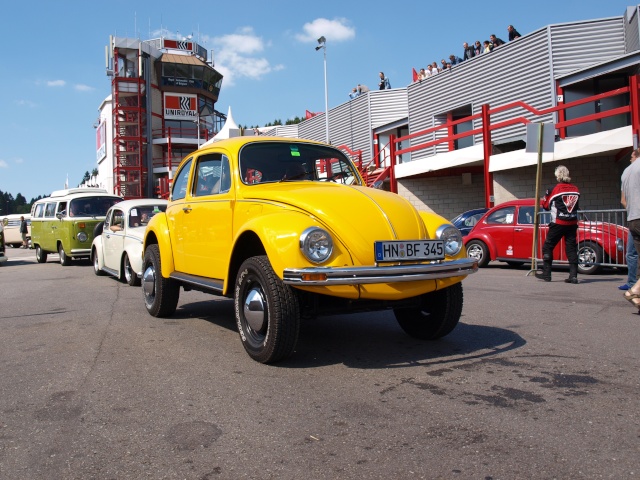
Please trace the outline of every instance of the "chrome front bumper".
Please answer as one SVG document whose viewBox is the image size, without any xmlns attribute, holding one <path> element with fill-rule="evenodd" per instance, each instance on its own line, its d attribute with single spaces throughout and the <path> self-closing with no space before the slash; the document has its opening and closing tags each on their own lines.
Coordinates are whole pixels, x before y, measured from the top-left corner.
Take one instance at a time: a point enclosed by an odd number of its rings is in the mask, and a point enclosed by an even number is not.
<svg viewBox="0 0 640 480">
<path fill-rule="evenodd" d="M 372 284 L 403 282 L 438 279 L 469 275 L 478 271 L 477 260 L 466 258 L 439 263 L 403 265 L 386 266 L 346 267 L 335 268 L 331 267 L 314 267 L 299 269 L 284 269 L 284 284 L 312 286 Z"/>
</svg>

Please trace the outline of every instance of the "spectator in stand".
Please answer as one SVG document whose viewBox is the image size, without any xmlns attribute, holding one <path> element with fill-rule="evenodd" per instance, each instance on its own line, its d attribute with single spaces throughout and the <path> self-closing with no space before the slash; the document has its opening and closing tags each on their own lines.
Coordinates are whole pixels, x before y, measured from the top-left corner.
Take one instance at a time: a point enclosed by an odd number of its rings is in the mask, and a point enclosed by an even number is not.
<svg viewBox="0 0 640 480">
<path fill-rule="evenodd" d="M 445 70 L 450 71 L 452 67 L 452 64 L 450 62 L 446 62 L 445 69 Z"/>
<path fill-rule="evenodd" d="M 446 63 L 450 63 L 452 65 L 456 65 L 462 63 L 463 60 L 459 57 L 458 57 L 453 54 L 452 53 L 449 57 L 449 62 Z"/>
<path fill-rule="evenodd" d="M 492 44 L 487 40 L 486 39 L 483 43 L 482 53 L 487 53 L 491 52 L 492 48 Z"/>
<path fill-rule="evenodd" d="M 434 61 L 432 64 L 432 75 L 434 75 L 440 72 L 440 68 L 438 67 L 437 62 Z"/>
<path fill-rule="evenodd" d="M 481 42 L 477 40 L 477 42 L 476 40 L 473 47 L 474 55 L 475 56 L 479 56 L 482 52 L 483 54 L 483 48 Z"/>
<path fill-rule="evenodd" d="M 353 99 L 359 96 L 360 94 L 357 87 L 354 87 L 350 93 L 349 92 L 349 96 L 352 100 Z"/>
<path fill-rule="evenodd" d="M 382 71 L 379 74 L 380 80 L 379 85 L 379 89 L 382 90 L 387 89 L 391 89 L 390 83 L 388 78 L 386 77 Z"/>
<path fill-rule="evenodd" d="M 463 60 L 467 60 L 475 56 L 475 51 L 473 47 L 469 46 L 467 42 L 463 42 Z"/>
<path fill-rule="evenodd" d="M 491 50 L 495 49 L 495 48 L 505 44 L 505 42 L 499 38 L 494 35 L 496 34 L 492 34 L 491 33 L 490 38 L 491 46 L 492 44 Z"/>
<path fill-rule="evenodd" d="M 357 87 L 357 88 L 361 95 L 362 94 L 369 92 L 370 90 L 367 86 L 362 84 L 358 84 Z"/>
<path fill-rule="evenodd" d="M 508 35 L 509 41 L 512 41 L 516 39 L 521 37 L 521 36 L 517 30 L 511 25 L 508 25 L 507 29 L 508 31 Z"/>
<path fill-rule="evenodd" d="M 427 66 L 427 74 L 428 76 L 432 76 L 436 74 L 437 72 L 438 71 L 434 71 L 432 63 Z"/>
<path fill-rule="evenodd" d="M 426 71 L 425 68 L 421 68 L 418 75 L 418 80 L 420 81 L 425 80 L 429 76 Z"/>
</svg>

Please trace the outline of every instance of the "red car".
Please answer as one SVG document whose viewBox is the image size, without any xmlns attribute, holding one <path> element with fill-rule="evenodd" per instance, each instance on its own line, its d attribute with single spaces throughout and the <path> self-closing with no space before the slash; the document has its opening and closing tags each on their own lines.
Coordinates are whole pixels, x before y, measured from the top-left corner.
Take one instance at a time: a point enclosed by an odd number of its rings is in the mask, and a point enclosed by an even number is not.
<svg viewBox="0 0 640 480">
<path fill-rule="evenodd" d="M 476 259 L 480 267 L 486 266 L 492 260 L 503 261 L 513 266 L 531 262 L 534 227 L 534 217 L 535 199 L 521 199 L 506 202 L 492 208 L 480 219 L 472 230 L 464 239 L 468 257 Z M 582 274 L 593 274 L 598 272 L 603 265 L 626 265 L 625 253 L 628 229 L 622 226 L 602 221 L 591 221 L 586 218 L 586 214 L 581 213 L 577 235 L 579 264 L 578 272 Z M 541 247 L 546 238 L 551 213 L 540 208 L 539 238 L 536 259 L 542 259 Z M 566 261 L 564 239 L 554 249 L 554 261 Z"/>
</svg>

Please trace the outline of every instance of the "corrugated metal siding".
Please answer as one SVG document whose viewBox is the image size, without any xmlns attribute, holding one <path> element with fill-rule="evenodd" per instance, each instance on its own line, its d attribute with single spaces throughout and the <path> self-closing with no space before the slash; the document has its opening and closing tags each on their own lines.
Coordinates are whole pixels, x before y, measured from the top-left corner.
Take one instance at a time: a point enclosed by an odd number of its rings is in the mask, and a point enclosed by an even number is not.
<svg viewBox="0 0 640 480">
<path fill-rule="evenodd" d="M 370 102 L 370 106 L 371 128 L 374 129 L 379 127 L 399 120 L 408 116 L 408 105 L 407 90 L 404 88 L 400 89 L 382 90 L 369 92 Z"/>
<path fill-rule="evenodd" d="M 551 25 L 549 31 L 552 53 L 554 76 L 560 76 L 621 55 L 625 55 L 625 37 L 623 17 L 616 17 L 585 22 Z"/>
<path fill-rule="evenodd" d="M 277 136 L 289 138 L 298 138 L 298 124 L 293 124 L 291 125 L 277 126 L 273 129 L 268 132 L 265 132 L 265 135 L 273 136 Z"/>
<path fill-rule="evenodd" d="M 490 53 L 481 55 L 454 67 L 449 71 L 440 73 L 421 82 L 411 84 L 408 88 L 409 122 L 411 134 L 434 126 L 434 117 L 445 114 L 457 108 L 470 105 L 474 114 L 479 113 L 484 103 L 496 107 L 518 100 L 522 100 L 536 108 L 546 108 L 553 105 L 549 64 L 546 29 L 542 29 L 501 47 Z M 493 141 L 525 135 L 525 126 L 517 125 L 492 132 Z M 492 116 L 492 124 L 513 117 L 514 111 L 508 111 Z M 412 159 L 416 160 L 433 154 L 433 149 L 413 152 Z M 413 145 L 433 140 L 436 136 L 432 133 L 412 140 Z M 515 113 L 526 118 L 533 119 L 533 115 L 521 109 L 517 109 Z M 474 128 L 480 128 L 482 122 L 478 119 L 474 124 Z M 548 116 L 541 121 L 550 121 L 552 116 Z M 481 136 L 476 136 L 476 142 L 481 141 Z"/>
<path fill-rule="evenodd" d="M 640 6 L 635 6 L 633 7 L 628 7 L 624 22 L 625 24 L 625 33 L 626 53 L 631 53 L 640 50 L 640 31 L 639 26 Z"/>
</svg>

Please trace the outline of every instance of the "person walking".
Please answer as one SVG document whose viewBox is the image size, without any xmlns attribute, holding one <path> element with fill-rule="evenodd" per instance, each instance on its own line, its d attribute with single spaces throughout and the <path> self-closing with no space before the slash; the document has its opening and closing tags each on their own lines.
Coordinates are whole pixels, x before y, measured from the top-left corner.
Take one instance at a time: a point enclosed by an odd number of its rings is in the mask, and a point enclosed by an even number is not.
<svg viewBox="0 0 640 480">
<path fill-rule="evenodd" d="M 628 270 L 627 281 L 625 284 L 618 286 L 618 290 L 628 290 L 636 283 L 637 279 L 638 254 L 633 241 L 633 237 L 630 230 L 629 231 L 627 240 L 626 255 L 626 261 Z M 621 179 L 621 185 L 623 185 L 633 162 L 637 159 L 640 149 L 636 149 L 631 153 L 630 160 L 630 164 L 623 172 Z M 626 210 L 627 208 L 627 201 L 623 190 L 621 190 L 621 203 Z"/>
<path fill-rule="evenodd" d="M 20 216 L 20 221 L 21 219 L 19 231 L 21 235 L 22 241 L 22 247 L 20 247 L 25 249 L 28 248 L 27 236 L 28 232 L 27 222 L 24 218 L 24 216 Z"/>
<path fill-rule="evenodd" d="M 626 175 L 623 174 L 622 193 L 626 204 L 627 216 L 627 225 L 632 236 L 636 251 L 640 251 L 640 162 L 633 161 L 631 165 L 625 170 Z M 637 280 L 635 284 L 624 293 L 625 299 L 627 300 L 640 310 L 640 280 Z M 637 149 L 631 154 L 637 158 L 640 153 L 640 149 Z M 639 277 L 638 271 L 636 268 L 636 276 Z"/>
<path fill-rule="evenodd" d="M 570 273 L 565 283 L 578 284 L 577 271 L 578 266 L 577 243 L 578 211 L 580 194 L 578 188 L 572 184 L 567 167 L 561 165 L 556 168 L 554 173 L 558 183 L 554 187 L 547 189 L 545 196 L 541 200 L 541 206 L 552 213 L 547 236 L 542 248 L 543 258 L 543 265 L 542 272 L 536 272 L 535 277 L 550 283 L 553 258 L 553 250 L 563 237 L 565 239 L 566 253 L 569 264 Z"/>
</svg>

